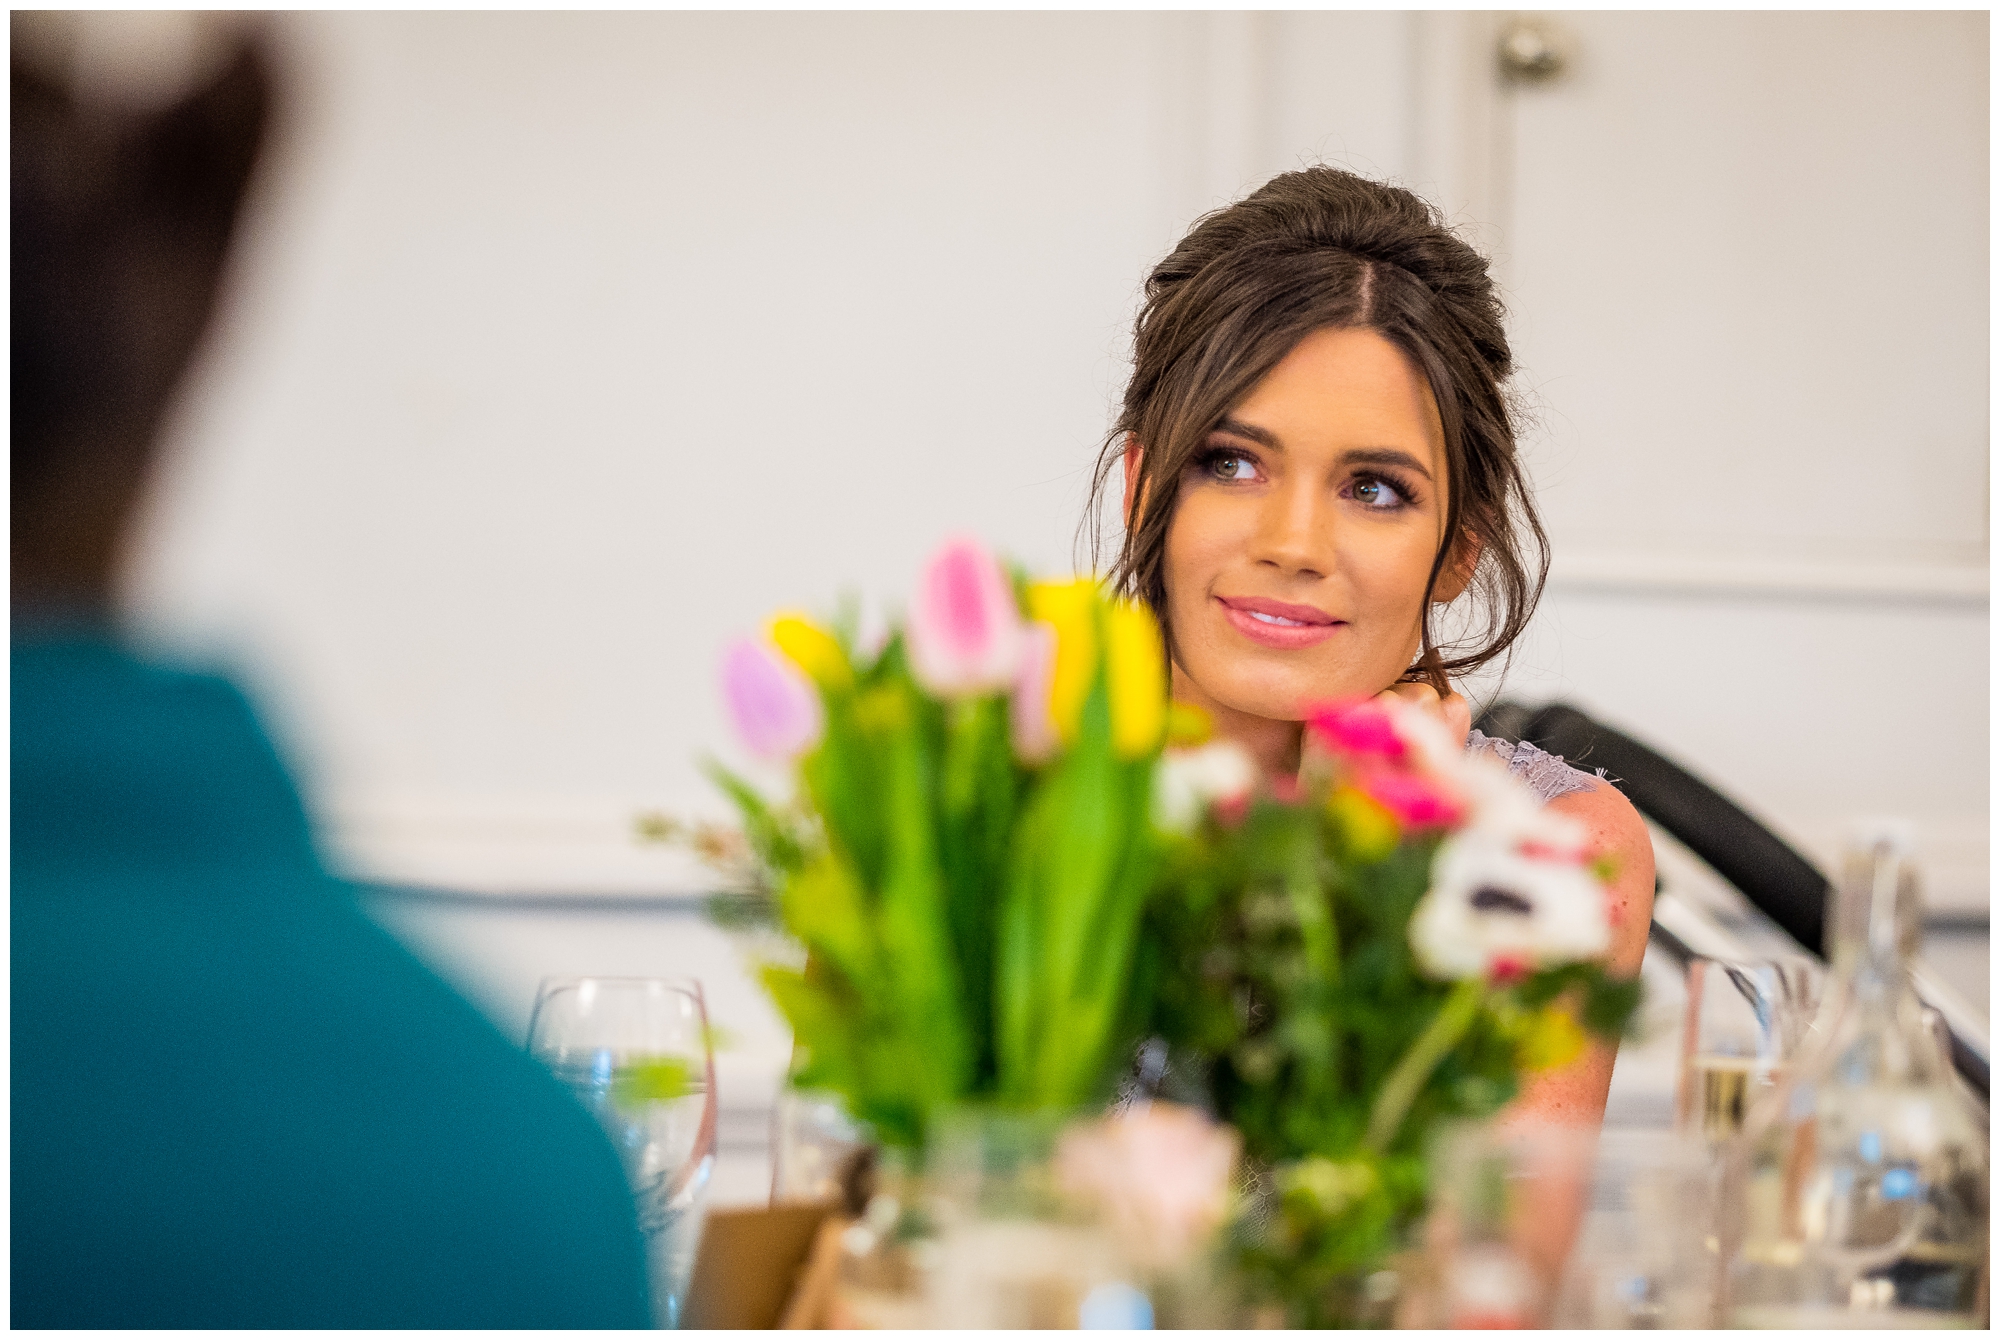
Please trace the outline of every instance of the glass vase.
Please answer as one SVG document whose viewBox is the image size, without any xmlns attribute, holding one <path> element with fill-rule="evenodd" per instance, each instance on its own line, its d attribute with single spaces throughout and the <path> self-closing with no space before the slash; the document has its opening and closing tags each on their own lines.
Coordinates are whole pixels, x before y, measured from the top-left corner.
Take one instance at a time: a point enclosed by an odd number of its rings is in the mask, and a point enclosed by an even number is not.
<svg viewBox="0 0 2000 1340">
<path fill-rule="evenodd" d="M 1069 1114 L 967 1110 L 941 1121 L 928 1165 L 939 1227 L 937 1263 L 932 1280 L 933 1324 L 961 1329 L 1070 1329 L 1089 1324 L 1144 1329 L 1152 1324 L 1151 1301 L 1130 1277 L 1114 1241 L 1093 1206 L 1067 1191 L 1057 1176 L 1057 1142 L 1071 1123 Z"/>
</svg>

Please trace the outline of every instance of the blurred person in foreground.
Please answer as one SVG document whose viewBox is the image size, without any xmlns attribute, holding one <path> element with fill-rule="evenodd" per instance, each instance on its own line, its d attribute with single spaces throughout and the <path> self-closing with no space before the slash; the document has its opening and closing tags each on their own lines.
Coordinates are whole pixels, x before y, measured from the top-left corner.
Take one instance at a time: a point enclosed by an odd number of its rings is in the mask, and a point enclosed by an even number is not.
<svg viewBox="0 0 2000 1340">
<path fill-rule="evenodd" d="M 108 608 L 120 541 L 142 492 L 159 423 L 213 309 L 227 247 L 269 117 L 270 79 L 260 43 L 233 29 L 190 92 L 148 109 L 92 96 L 58 16 L 12 16 L 12 1325 L 27 1327 L 642 1327 L 649 1324 L 642 1242 L 618 1156 L 589 1115 L 549 1076 L 363 915 L 351 890 L 320 867 L 300 800 L 244 698 L 223 680 L 147 663 L 122 647 Z"/>
</svg>

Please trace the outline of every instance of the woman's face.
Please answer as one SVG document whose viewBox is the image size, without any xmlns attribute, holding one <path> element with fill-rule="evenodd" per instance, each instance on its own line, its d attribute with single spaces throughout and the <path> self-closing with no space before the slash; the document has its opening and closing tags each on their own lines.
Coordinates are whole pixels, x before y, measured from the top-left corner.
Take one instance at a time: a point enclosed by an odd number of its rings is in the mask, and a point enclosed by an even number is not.
<svg viewBox="0 0 2000 1340">
<path fill-rule="evenodd" d="M 1418 654 L 1426 583 L 1443 535 L 1447 478 L 1441 421 L 1428 388 L 1402 353 L 1372 330 L 1328 329 L 1307 336 L 1232 409 L 1187 467 L 1167 538 L 1165 584 L 1177 659 L 1176 694 L 1220 714 L 1296 721 L 1310 702 L 1379 692 L 1397 680 Z M 1438 597 L 1451 594 L 1441 573 Z"/>
</svg>

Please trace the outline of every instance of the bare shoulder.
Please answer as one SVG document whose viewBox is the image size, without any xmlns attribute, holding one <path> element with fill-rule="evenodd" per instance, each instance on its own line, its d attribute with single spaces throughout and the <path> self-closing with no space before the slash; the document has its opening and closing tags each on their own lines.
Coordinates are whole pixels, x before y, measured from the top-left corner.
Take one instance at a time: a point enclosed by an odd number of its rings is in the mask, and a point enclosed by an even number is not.
<svg viewBox="0 0 2000 1340">
<path fill-rule="evenodd" d="M 1650 836 L 1643 819 L 1627 797 L 1614 786 L 1600 779 L 1589 789 L 1569 793 L 1550 801 L 1547 808 L 1584 824 L 1596 846 L 1607 853 L 1643 853 L 1649 867 L 1653 858 Z"/>
<path fill-rule="evenodd" d="M 1594 849 L 1611 860 L 1614 870 L 1610 892 L 1615 924 L 1612 964 L 1634 972 L 1643 953 L 1652 913 L 1655 870 L 1654 854 L 1649 832 L 1642 817 L 1628 799 L 1613 786 L 1600 780 L 1592 788 L 1558 797 L 1547 805 L 1550 811 L 1565 815 L 1583 824 Z"/>
</svg>

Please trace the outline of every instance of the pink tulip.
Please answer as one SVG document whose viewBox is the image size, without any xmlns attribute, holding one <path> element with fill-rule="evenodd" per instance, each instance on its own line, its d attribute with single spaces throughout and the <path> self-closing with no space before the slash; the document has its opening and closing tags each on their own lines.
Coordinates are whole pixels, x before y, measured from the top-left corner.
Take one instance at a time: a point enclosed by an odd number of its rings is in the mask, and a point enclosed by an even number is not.
<svg viewBox="0 0 2000 1340">
<path fill-rule="evenodd" d="M 756 641 L 745 638 L 729 644 L 722 663 L 722 692 L 739 735 L 753 752 L 767 759 L 785 761 L 805 753 L 817 743 L 823 728 L 822 710 L 817 690 L 791 662 Z"/>
<path fill-rule="evenodd" d="M 942 697 L 962 697 L 1004 689 L 1013 681 L 1022 655 L 1021 620 L 1010 584 L 996 560 L 975 539 L 957 538 L 947 541 L 925 566 L 909 616 L 907 632 L 912 672 L 923 687 Z"/>
<path fill-rule="evenodd" d="M 1039 764 L 1054 756 L 1060 745 L 1060 737 L 1051 710 L 1051 696 L 1058 641 L 1056 629 L 1045 621 L 1030 621 L 1022 626 L 1022 651 L 1010 705 L 1011 735 L 1015 753 L 1024 763 Z"/>
<path fill-rule="evenodd" d="M 1307 717 L 1308 728 L 1323 745 L 1332 751 L 1349 756 L 1373 756 L 1399 761 L 1406 753 L 1406 746 L 1397 732 L 1391 712 L 1378 700 L 1363 698 L 1325 704 L 1311 709 Z"/>
<path fill-rule="evenodd" d="M 1417 829 L 1444 828 L 1454 826 L 1465 815 L 1465 806 L 1460 800 L 1435 781 L 1421 776 L 1376 768 L 1358 780 L 1360 789 L 1390 812 L 1402 827 Z"/>
</svg>

